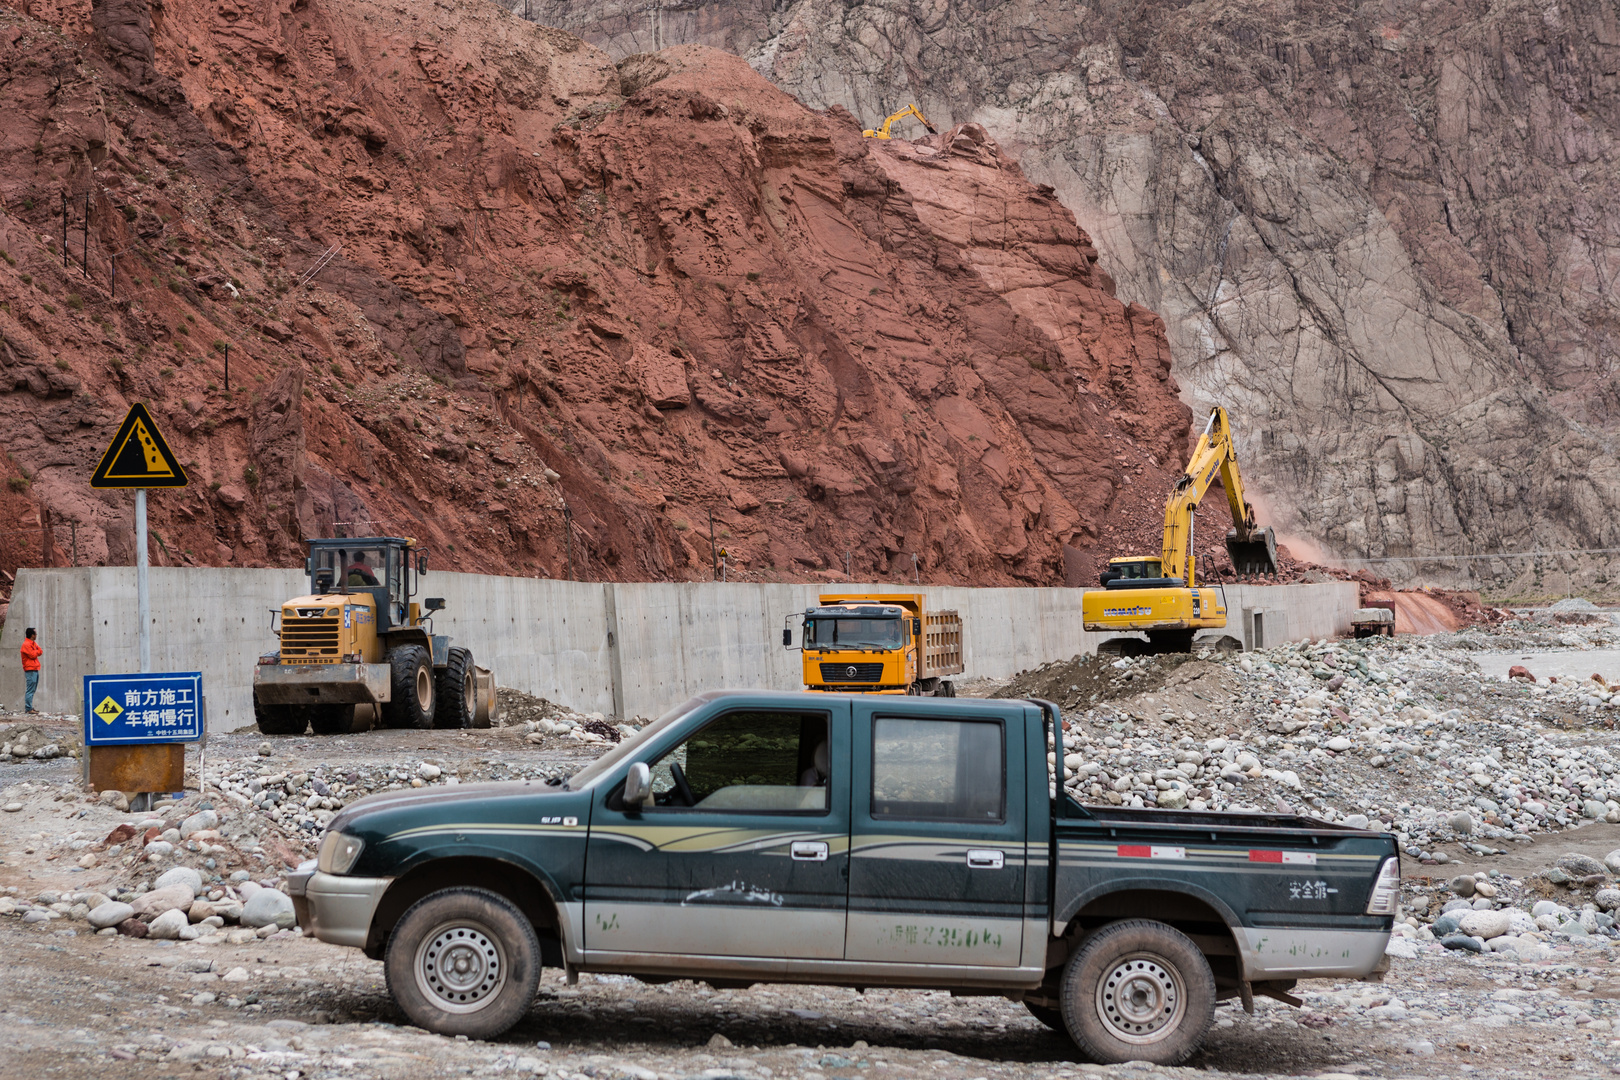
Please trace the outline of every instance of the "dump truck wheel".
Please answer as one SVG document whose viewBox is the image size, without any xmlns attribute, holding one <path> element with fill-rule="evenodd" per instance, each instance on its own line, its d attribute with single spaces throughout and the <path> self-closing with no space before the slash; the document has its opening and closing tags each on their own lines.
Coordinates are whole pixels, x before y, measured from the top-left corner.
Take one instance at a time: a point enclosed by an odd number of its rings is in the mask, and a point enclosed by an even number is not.
<svg viewBox="0 0 1620 1080">
<path fill-rule="evenodd" d="M 524 1017 L 534 1000 L 541 970 L 541 952 L 533 925 L 513 903 L 495 892 L 478 888 L 448 888 L 430 894 L 408 909 L 390 935 L 384 959 L 388 991 L 413 1024 L 442 1035 L 460 1035 L 475 1039 L 490 1039 L 502 1034 Z"/>
<path fill-rule="evenodd" d="M 453 647 L 448 650 L 447 664 L 436 673 L 437 704 L 434 726 L 439 728 L 463 729 L 472 728 L 477 706 L 477 686 L 476 673 L 471 652 L 467 648 Z"/>
<path fill-rule="evenodd" d="M 303 707 L 309 709 L 311 730 L 317 735 L 332 735 L 347 734 L 352 731 L 355 709 L 353 705 L 321 705 Z"/>
<path fill-rule="evenodd" d="M 1209 964 L 1192 940 L 1169 925 L 1152 920 L 1134 919 L 1112 923 L 1095 932 L 1069 961 L 1063 976 L 1061 1001 L 1066 1029 L 1082 1051 L 1100 1065 L 1142 1060 L 1165 1066 L 1179 1066 L 1199 1048 L 1212 1021 L 1216 990 Z"/>
<path fill-rule="evenodd" d="M 303 735 L 308 725 L 308 717 L 300 706 L 261 704 L 255 695 L 254 702 L 254 713 L 256 722 L 261 733 L 269 735 Z"/>
<path fill-rule="evenodd" d="M 383 705 L 382 716 L 385 725 L 392 728 L 432 728 L 434 719 L 436 699 L 430 653 L 420 645 L 402 645 L 388 652 L 388 660 L 391 670 L 391 700 Z"/>
</svg>

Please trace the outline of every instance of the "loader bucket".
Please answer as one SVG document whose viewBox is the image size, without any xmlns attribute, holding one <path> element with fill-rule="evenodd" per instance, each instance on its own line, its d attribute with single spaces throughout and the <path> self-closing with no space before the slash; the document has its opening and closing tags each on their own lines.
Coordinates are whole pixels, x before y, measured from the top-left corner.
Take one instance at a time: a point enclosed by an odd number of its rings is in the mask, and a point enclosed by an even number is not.
<svg viewBox="0 0 1620 1080">
<path fill-rule="evenodd" d="M 1277 576 L 1276 538 L 1270 527 L 1254 529 L 1246 539 L 1240 539 L 1237 529 L 1228 530 L 1226 547 L 1235 571 L 1239 576 Z"/>
</svg>

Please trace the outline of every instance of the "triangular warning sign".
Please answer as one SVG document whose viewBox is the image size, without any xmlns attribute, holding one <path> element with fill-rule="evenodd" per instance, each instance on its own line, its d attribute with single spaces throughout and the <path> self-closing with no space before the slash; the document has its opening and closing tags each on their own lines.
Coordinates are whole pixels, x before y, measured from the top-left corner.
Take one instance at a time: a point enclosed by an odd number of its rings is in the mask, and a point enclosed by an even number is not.
<svg viewBox="0 0 1620 1080">
<path fill-rule="evenodd" d="M 109 695 L 93 710 L 94 714 L 110 724 L 116 720 L 123 712 L 123 708 L 114 701 Z"/>
<path fill-rule="evenodd" d="M 188 478 L 144 405 L 137 403 L 132 405 L 128 414 L 108 447 L 90 481 L 91 488 L 155 488 L 184 487 Z"/>
</svg>

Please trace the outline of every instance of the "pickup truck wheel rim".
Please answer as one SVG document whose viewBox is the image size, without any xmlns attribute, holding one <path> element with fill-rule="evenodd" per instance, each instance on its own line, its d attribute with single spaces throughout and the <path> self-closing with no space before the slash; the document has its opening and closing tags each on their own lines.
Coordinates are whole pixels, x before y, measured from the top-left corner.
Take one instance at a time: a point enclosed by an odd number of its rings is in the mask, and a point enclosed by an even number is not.
<svg viewBox="0 0 1620 1080">
<path fill-rule="evenodd" d="M 1097 993 L 1097 1012 L 1111 1035 L 1132 1044 L 1151 1044 L 1166 1038 L 1178 1028 L 1184 1009 L 1184 995 L 1179 973 L 1156 956 L 1139 953 L 1119 961 L 1099 982 Z"/>
<path fill-rule="evenodd" d="M 506 957 L 499 941 L 483 927 L 475 923 L 458 922 L 442 926 L 429 935 L 417 952 L 415 972 L 419 990 L 436 1008 L 453 1013 L 472 1013 L 484 1008 L 499 994 L 507 979 Z"/>
</svg>

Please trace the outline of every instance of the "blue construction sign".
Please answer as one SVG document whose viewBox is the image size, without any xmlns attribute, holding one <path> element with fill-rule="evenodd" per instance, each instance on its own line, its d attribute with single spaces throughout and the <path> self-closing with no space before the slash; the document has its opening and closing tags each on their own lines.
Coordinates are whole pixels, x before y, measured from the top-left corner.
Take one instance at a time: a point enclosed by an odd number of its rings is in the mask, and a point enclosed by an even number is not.
<svg viewBox="0 0 1620 1080">
<path fill-rule="evenodd" d="M 84 730 L 86 746 L 180 742 L 200 740 L 204 724 L 200 672 L 92 675 L 84 676 Z"/>
</svg>

